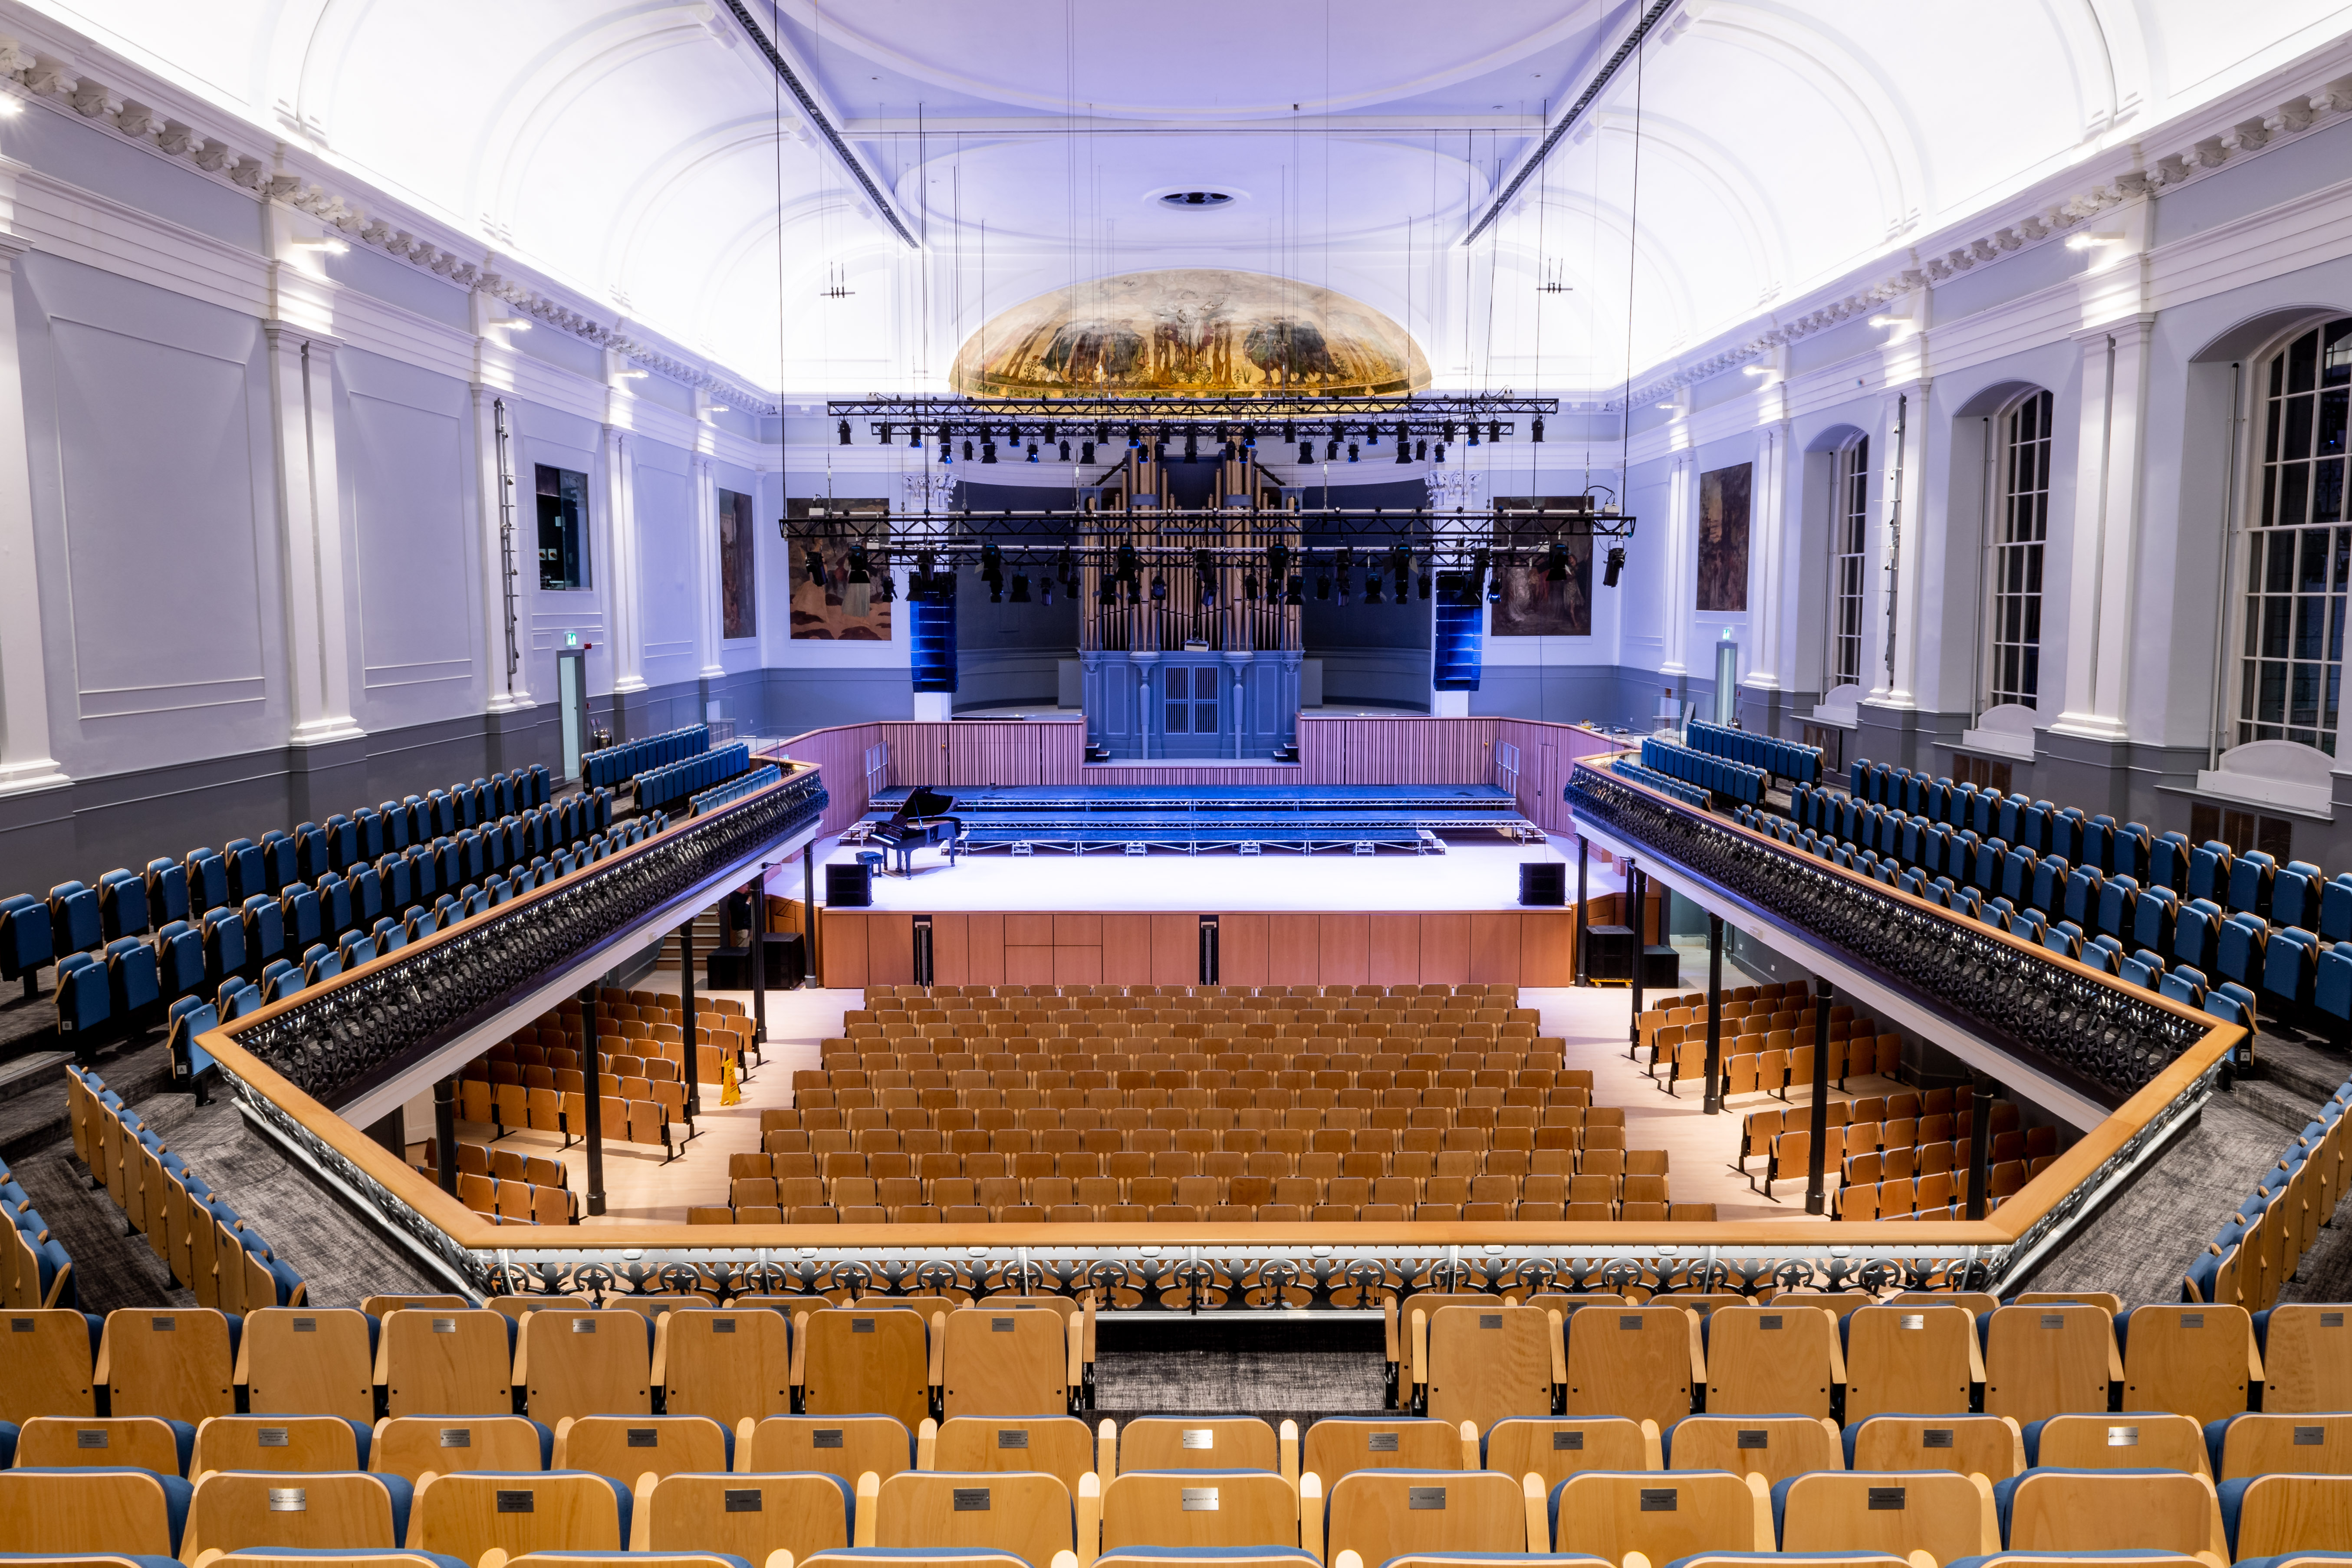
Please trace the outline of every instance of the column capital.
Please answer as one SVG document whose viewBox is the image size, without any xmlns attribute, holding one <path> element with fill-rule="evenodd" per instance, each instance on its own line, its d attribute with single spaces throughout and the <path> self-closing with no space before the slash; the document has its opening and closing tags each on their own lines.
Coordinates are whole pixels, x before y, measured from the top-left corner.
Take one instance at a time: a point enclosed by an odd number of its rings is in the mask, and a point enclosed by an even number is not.
<svg viewBox="0 0 2352 1568">
<path fill-rule="evenodd" d="M 2085 354 L 2100 352 L 2110 342 L 2144 344 L 2153 331 L 2157 317 L 2151 312 L 2137 312 L 2076 330 L 2071 336 Z"/>
<path fill-rule="evenodd" d="M 306 349 L 330 358 L 345 343 L 331 333 L 284 318 L 271 318 L 263 320 L 262 328 L 271 350 Z"/>
</svg>

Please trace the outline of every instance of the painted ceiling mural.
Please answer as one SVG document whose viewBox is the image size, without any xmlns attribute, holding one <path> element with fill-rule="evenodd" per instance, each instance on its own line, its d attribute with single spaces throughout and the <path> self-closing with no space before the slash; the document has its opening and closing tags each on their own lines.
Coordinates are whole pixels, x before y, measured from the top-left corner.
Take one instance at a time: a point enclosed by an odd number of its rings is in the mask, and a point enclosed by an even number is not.
<svg viewBox="0 0 2352 1568">
<path fill-rule="evenodd" d="M 1188 268 L 1131 272 L 1050 291 L 998 314 L 962 344 L 950 374 L 955 391 L 980 395 L 1281 394 L 1391 394 L 1424 389 L 1432 382 L 1428 361 L 1405 329 L 1383 312 L 1328 289 L 1266 274 L 1213 268 Z"/>
</svg>

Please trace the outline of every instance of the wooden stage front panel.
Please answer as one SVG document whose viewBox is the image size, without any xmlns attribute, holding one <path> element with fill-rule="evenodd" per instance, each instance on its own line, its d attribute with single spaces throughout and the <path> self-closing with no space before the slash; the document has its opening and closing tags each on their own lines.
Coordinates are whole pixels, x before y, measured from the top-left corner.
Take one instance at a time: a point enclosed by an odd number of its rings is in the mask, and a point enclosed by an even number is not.
<svg viewBox="0 0 2352 1568">
<path fill-rule="evenodd" d="M 1572 984 L 1575 910 L 1556 909 L 1433 912 L 1296 911 L 1219 913 L 1220 982 L 1238 985 L 1507 984 L 1539 987 Z M 959 912 L 932 913 L 933 983 L 942 984 L 1197 984 L 1201 912 Z M 823 984 L 841 988 L 914 983 L 913 912 L 825 909 L 819 925 Z M 1590 917 L 1596 925 L 1617 923 L 1620 895 L 1594 898 Z M 1647 922 L 1654 941 L 1657 903 L 1651 900 Z"/>
</svg>

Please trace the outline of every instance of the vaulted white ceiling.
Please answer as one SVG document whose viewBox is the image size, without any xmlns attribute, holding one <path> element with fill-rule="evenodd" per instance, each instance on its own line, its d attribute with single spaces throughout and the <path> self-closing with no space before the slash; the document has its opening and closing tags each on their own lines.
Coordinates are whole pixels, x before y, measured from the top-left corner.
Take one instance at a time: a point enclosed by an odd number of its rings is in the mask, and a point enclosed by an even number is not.
<svg viewBox="0 0 2352 1568">
<path fill-rule="evenodd" d="M 32 7 L 373 188 L 762 384 L 799 394 L 940 386 L 960 338 L 1010 303 L 1075 280 L 1155 266 L 1223 265 L 1294 276 L 1358 296 L 1409 323 L 1444 384 L 1595 389 L 1874 262 L 1902 265 L 1917 241 L 2352 30 L 2352 10 L 2331 0 L 1973 0 L 1964 7 L 1848 0 L 1681 0 L 1491 230 L 1465 247 L 1468 226 L 1625 37 L 1640 9 L 1620 0 L 1489 0 L 1440 6 L 1386 0 L 1200 0 L 1177 9 L 1121 0 L 743 0 L 920 243 L 905 244 L 806 118 L 724 0 L 26 0 Z M 1217 211 L 1170 210 L 1157 197 L 1199 188 L 1235 197 Z"/>
</svg>

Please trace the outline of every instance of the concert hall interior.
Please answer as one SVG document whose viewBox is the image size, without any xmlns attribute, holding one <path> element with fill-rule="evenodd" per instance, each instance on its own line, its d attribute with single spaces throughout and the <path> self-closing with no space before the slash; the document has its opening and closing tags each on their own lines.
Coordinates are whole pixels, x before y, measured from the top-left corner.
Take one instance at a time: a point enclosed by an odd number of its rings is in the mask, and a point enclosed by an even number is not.
<svg viewBox="0 0 2352 1568">
<path fill-rule="evenodd" d="M 1153 8 L 1125 0 L 0 0 L 0 1568 L 2315 1568 L 2352 1555 L 2352 777 L 2336 767 L 2352 549 L 2352 6 L 2340 0 L 1295 0 Z"/>
</svg>

